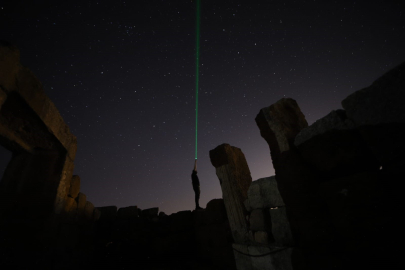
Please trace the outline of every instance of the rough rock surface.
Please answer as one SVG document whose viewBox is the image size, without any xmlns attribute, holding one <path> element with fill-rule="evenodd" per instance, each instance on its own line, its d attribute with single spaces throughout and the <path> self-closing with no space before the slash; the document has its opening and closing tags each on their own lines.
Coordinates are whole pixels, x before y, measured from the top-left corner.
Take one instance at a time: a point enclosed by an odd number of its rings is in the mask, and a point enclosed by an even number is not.
<svg viewBox="0 0 405 270">
<path fill-rule="evenodd" d="M 137 206 L 127 206 L 129 207 L 124 207 L 119 209 L 117 214 L 118 218 L 137 218 L 138 216 L 138 210 Z"/>
<path fill-rule="evenodd" d="M 297 104 L 296 101 L 290 98 L 283 98 L 271 106 L 261 109 L 255 120 L 260 130 L 262 136 L 269 144 L 273 159 L 283 152 L 290 150 L 294 142 L 295 136 L 304 128 L 308 126 L 304 116 Z"/>
<path fill-rule="evenodd" d="M 84 209 L 84 216 L 89 220 L 91 220 L 93 218 L 94 206 L 90 201 L 86 201 L 86 203 Z"/>
<path fill-rule="evenodd" d="M 276 247 L 277 246 L 290 246 L 288 247 L 294 246 L 294 242 L 290 224 L 287 217 L 286 208 L 284 207 L 277 207 L 279 208 L 274 208 L 269 210 L 272 225 L 271 226 L 272 230 L 272 234 L 274 238 Z"/>
<path fill-rule="evenodd" d="M 97 209 L 101 212 L 101 216 L 100 219 L 103 220 L 112 220 L 116 219 L 117 215 L 117 206 L 106 206 L 104 207 L 97 207 Z"/>
<path fill-rule="evenodd" d="M 158 215 L 159 209 L 158 207 L 154 207 L 154 208 L 145 209 L 141 212 L 143 217 L 152 218 L 157 217 Z"/>
<path fill-rule="evenodd" d="M 371 86 L 355 92 L 347 97 L 342 102 L 342 106 L 346 111 L 347 115 L 357 126 L 366 125 L 375 125 L 389 123 L 405 123 L 405 111 L 403 108 L 403 104 L 405 85 L 405 62 L 391 70 L 375 81 Z"/>
<path fill-rule="evenodd" d="M 270 208 L 280 206 L 284 206 L 284 202 L 282 198 L 278 189 L 277 182 L 274 175 L 270 177 L 262 178 L 252 182 L 248 190 L 248 198 L 245 204 L 248 209 L 257 209 Z"/>
<path fill-rule="evenodd" d="M 295 140 L 295 144 L 303 158 L 319 172 L 318 174 L 320 181 L 323 181 L 352 173 L 370 170 L 374 170 L 378 169 L 379 165 L 378 161 L 372 154 L 367 146 L 358 130 L 354 129 L 354 124 L 346 116 L 342 109 L 337 111 L 333 111 L 310 126 L 302 130 L 297 136 Z"/>
<path fill-rule="evenodd" d="M 76 199 L 80 191 L 80 177 L 77 175 L 73 175 L 71 181 L 69 192 L 69 195 L 70 197 Z"/>
<path fill-rule="evenodd" d="M 299 132 L 295 138 L 294 143 L 297 147 L 301 144 L 315 136 L 320 135 L 332 130 L 346 130 L 353 129 L 355 126 L 353 122 L 349 119 L 348 119 L 344 110 L 338 109 L 340 110 L 334 110 L 324 117 L 316 121 L 311 125 L 303 129 Z"/>
<path fill-rule="evenodd" d="M 271 223 L 270 216 L 269 212 L 265 209 L 254 209 L 250 214 L 249 223 L 250 221 L 250 230 L 255 231 L 271 231 Z"/>
<path fill-rule="evenodd" d="M 77 198 L 76 198 L 78 210 L 78 214 L 80 215 L 84 214 L 84 209 L 86 205 L 87 198 L 86 195 L 80 192 L 79 193 Z"/>
<path fill-rule="evenodd" d="M 209 225 L 210 224 L 215 224 L 223 222 L 227 220 L 227 217 L 225 205 L 223 199 L 214 199 L 210 201 L 207 204 L 205 211 L 203 212 L 205 224 Z"/>
<path fill-rule="evenodd" d="M 342 101 L 342 105 L 346 112 L 348 117 L 353 120 L 356 126 L 360 131 L 369 148 L 371 149 L 376 158 L 380 161 L 380 165 L 386 166 L 401 160 L 405 149 L 405 143 L 404 139 L 405 133 L 405 112 L 403 104 L 405 87 L 405 63 L 403 63 L 391 70 L 375 81 L 371 86 L 355 92 Z"/>
<path fill-rule="evenodd" d="M 210 156 L 211 162 L 216 169 L 216 173 L 219 179 L 229 222 L 233 235 L 233 237 L 236 243 L 244 243 L 249 241 L 247 236 L 248 232 L 247 222 L 245 217 L 247 213 L 243 202 L 247 199 L 247 191 L 252 181 L 249 168 L 243 153 L 239 148 L 233 147 L 228 144 L 222 144 L 209 152 Z"/>
</svg>

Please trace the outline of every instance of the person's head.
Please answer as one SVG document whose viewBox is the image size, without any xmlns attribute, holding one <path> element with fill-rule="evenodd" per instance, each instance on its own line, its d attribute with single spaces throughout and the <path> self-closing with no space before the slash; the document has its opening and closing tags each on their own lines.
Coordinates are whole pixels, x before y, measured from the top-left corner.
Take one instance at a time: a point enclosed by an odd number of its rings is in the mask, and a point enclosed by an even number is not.
<svg viewBox="0 0 405 270">
<path fill-rule="evenodd" d="M 194 170 L 193 169 L 192 174 L 197 174 L 197 172 L 198 171 Z"/>
</svg>

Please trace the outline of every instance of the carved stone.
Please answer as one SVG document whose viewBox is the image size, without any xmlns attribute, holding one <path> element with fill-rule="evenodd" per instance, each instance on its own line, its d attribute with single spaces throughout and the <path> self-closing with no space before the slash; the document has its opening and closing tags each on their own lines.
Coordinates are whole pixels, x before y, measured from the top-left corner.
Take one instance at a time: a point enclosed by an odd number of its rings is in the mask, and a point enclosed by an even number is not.
<svg viewBox="0 0 405 270">
<path fill-rule="evenodd" d="M 216 173 L 219 179 L 221 187 L 226 210 L 235 243 L 244 243 L 248 242 L 248 228 L 246 218 L 247 212 L 244 205 L 244 202 L 247 198 L 247 191 L 252 181 L 249 168 L 244 155 L 240 149 L 229 145 L 230 144 L 223 144 L 210 151 L 210 157 L 212 165 L 216 168 Z"/>
</svg>

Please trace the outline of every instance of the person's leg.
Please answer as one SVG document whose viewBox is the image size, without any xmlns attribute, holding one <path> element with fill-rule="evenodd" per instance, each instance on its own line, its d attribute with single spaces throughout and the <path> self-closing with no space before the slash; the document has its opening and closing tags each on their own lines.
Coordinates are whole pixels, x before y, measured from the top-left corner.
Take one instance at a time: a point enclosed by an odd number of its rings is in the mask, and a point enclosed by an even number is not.
<svg viewBox="0 0 405 270">
<path fill-rule="evenodd" d="M 195 195 L 195 199 L 196 209 L 199 209 L 200 207 L 199 205 L 200 191 L 199 187 L 197 187 L 194 189 Z"/>
</svg>

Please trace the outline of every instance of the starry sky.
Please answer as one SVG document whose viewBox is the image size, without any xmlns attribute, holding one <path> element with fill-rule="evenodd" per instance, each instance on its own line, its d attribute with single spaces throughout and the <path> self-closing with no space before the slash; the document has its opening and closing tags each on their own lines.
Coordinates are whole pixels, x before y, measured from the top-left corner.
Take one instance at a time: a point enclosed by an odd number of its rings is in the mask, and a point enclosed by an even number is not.
<svg viewBox="0 0 405 270">
<path fill-rule="evenodd" d="M 95 206 L 115 205 L 119 207 L 135 205 L 142 209 L 156 207 L 168 214 L 175 212 L 194 209 L 194 196 L 190 177 L 194 162 L 195 116 L 196 1 L 187 0 L 87 1 L 16 1 L 0 1 L 0 38 L 16 45 L 21 50 L 21 63 L 32 70 L 42 83 L 46 93 L 53 101 L 78 141 L 74 173 L 81 177 L 81 190 Z M 209 159 L 209 151 L 224 142 L 243 149 L 254 180 L 274 174 L 267 143 L 262 138 L 254 120 L 261 108 L 268 106 L 284 97 L 295 98 L 310 124 L 335 109 L 341 108 L 340 102 L 351 93 L 369 85 L 382 74 L 405 60 L 405 6 L 403 1 L 227 1 L 201 0 L 199 111 L 198 144 L 198 173 L 201 185 L 200 205 L 204 208 L 211 199 L 222 197 L 220 185 Z M 12 153 L 0 148 L 0 167 L 4 169 Z"/>
</svg>

